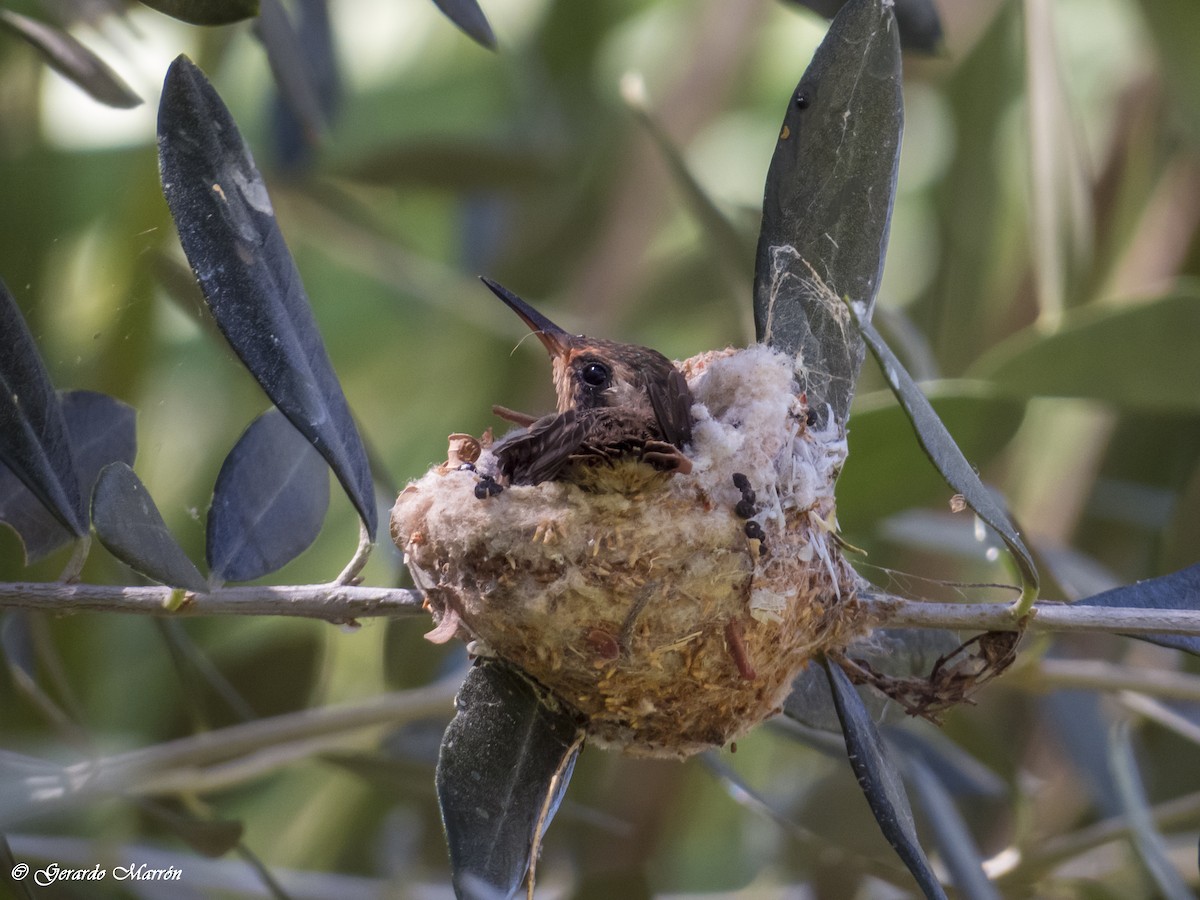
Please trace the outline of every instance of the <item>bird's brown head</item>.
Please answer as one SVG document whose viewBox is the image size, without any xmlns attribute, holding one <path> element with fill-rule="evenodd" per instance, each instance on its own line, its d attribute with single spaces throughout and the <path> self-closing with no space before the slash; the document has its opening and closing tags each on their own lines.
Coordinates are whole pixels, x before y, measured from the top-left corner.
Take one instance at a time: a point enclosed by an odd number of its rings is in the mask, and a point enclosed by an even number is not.
<svg viewBox="0 0 1200 900">
<path fill-rule="evenodd" d="M 650 406 L 646 385 L 653 380 L 666 380 L 674 370 L 673 363 L 660 353 L 647 347 L 570 334 L 554 323 L 506 288 L 484 276 L 483 283 L 530 327 L 551 356 L 559 412 L 575 409 L 626 406 Z"/>
</svg>

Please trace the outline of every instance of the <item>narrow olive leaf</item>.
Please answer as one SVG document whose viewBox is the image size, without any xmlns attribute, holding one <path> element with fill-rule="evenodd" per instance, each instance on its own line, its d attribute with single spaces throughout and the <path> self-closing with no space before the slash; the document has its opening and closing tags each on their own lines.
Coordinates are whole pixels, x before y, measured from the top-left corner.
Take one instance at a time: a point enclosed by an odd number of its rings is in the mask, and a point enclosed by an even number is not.
<svg viewBox="0 0 1200 900">
<path fill-rule="evenodd" d="M 44 720 L 53 725 L 63 738 L 72 741 L 84 738 L 82 731 L 76 724 L 78 720 L 78 709 L 71 696 L 62 696 L 62 704 L 53 697 L 39 679 L 39 673 L 49 672 L 51 683 L 57 682 L 62 695 L 62 683 L 54 674 L 60 674 L 61 661 L 54 649 L 47 650 L 45 643 L 35 633 L 39 624 L 32 610 L 13 610 L 0 617 L 0 659 L 4 662 L 16 692 L 29 707 L 37 711 Z"/>
<path fill-rule="evenodd" d="M 48 374 L 14 299 L 4 283 L 0 280 L 0 346 L 5 349 L 0 355 L 0 461 L 11 470 L 58 521 L 77 537 L 85 536 L 88 530 L 87 515 L 72 457 L 68 432 L 59 397 L 50 382 Z"/>
<path fill-rule="evenodd" d="M 656 145 L 695 219 L 705 234 L 708 244 L 715 249 L 722 268 L 735 290 L 741 291 L 754 275 L 750 264 L 752 248 L 747 236 L 738 230 L 692 173 L 680 150 L 649 109 L 644 82 L 640 77 L 631 75 L 622 80 L 623 100 Z"/>
<path fill-rule="evenodd" d="M 902 49 L 932 55 L 940 53 L 943 49 L 943 29 L 933 0 L 895 0 L 895 15 L 899 29 Z M 833 18 L 847 0 L 791 0 L 796 4 L 806 7 L 828 18 Z"/>
<path fill-rule="evenodd" d="M 1108 736 L 1111 720 L 1107 712 L 1108 700 L 1092 690 L 1054 690 L 1038 698 L 1038 717 L 1049 735 L 1061 749 L 1063 758 L 1083 787 L 1094 808 L 1104 817 L 1120 816 L 1121 808 L 1110 773 L 1108 754 Z"/>
<path fill-rule="evenodd" d="M 375 501 L 367 457 L 344 395 L 328 357 L 293 260 L 275 220 L 265 184 L 226 106 L 198 68 L 185 56 L 178 57 L 167 72 L 159 114 L 159 158 L 163 190 L 187 256 L 219 328 L 271 400 L 326 459 L 356 507 L 372 542 L 377 529 Z"/>
<path fill-rule="evenodd" d="M 924 394 L 855 303 L 850 303 L 845 305 L 876 359 L 885 378 L 910 420 L 918 440 L 928 457 L 949 485 L 962 496 L 967 504 L 983 521 L 997 532 L 1012 554 L 1022 578 L 1022 601 L 1030 602 L 1037 596 L 1038 576 L 1032 557 L 1009 518 L 1007 511 L 992 491 L 985 486 L 952 437 Z"/>
<path fill-rule="evenodd" d="M 316 82 L 316 73 L 307 48 L 303 46 L 297 29 L 292 23 L 280 0 L 261 0 L 261 10 L 255 24 L 255 33 L 263 45 L 283 103 L 299 122 L 303 140 L 308 144 L 315 144 L 327 130 L 328 122 Z"/>
<path fill-rule="evenodd" d="M 849 761 L 874 815 L 885 837 L 912 874 L 927 898 L 945 898 L 945 894 L 932 869 L 919 843 L 911 809 L 899 772 L 887 751 L 870 715 L 849 678 L 836 663 L 821 660 L 828 678 L 844 733 Z"/>
<path fill-rule="evenodd" d="M 1194 611 L 1200 612 L 1200 563 L 1170 574 L 1115 588 L 1077 601 L 1081 605 L 1111 608 L 1125 608 Z M 1128 635 L 1151 643 L 1200 655 L 1200 635 L 1154 634 L 1132 634 Z M 1114 630 L 1120 633 L 1120 626 L 1116 623 Z"/>
<path fill-rule="evenodd" d="M 92 508 L 93 525 L 100 541 L 113 555 L 136 571 L 159 583 L 196 592 L 207 592 L 207 582 L 172 536 L 144 485 L 129 466 L 120 461 L 104 467 L 93 491 Z"/>
<path fill-rule="evenodd" d="M 90 391 L 80 390 L 60 393 L 60 401 L 69 438 L 72 456 L 81 489 L 88 497 L 101 469 L 110 463 L 120 461 L 132 466 L 136 453 L 136 414 L 132 407 L 106 395 Z M 34 563 L 71 541 L 73 537 L 8 468 L 0 467 L 0 521 L 7 523 L 17 532 L 23 546 L 27 565 Z"/>
<path fill-rule="evenodd" d="M 459 898 L 512 897 L 520 887 L 532 862 L 532 852 L 565 788 L 580 744 L 580 728 L 572 715 L 558 708 L 554 700 L 516 669 L 499 662 L 480 661 L 469 672 L 456 699 L 456 714 L 443 735 L 436 775 L 437 790 L 449 849 L 454 889 Z"/>
<path fill-rule="evenodd" d="M 985 874 L 978 846 L 947 790 L 939 779 L 919 757 L 904 757 L 903 765 L 924 814 L 924 819 L 932 831 L 943 862 L 960 897 L 970 900 L 999 900 L 1001 894 Z"/>
<path fill-rule="evenodd" d="M 969 375 L 991 381 L 997 390 L 1012 396 L 1061 396 L 1094 399 L 1139 412 L 1195 414 L 1200 408 L 1200 354 L 1196 354 L 1193 338 L 1200 330 L 1200 290 L 1195 287 L 1132 306 L 1102 309 L 1090 307 L 1069 311 L 1056 331 L 1048 334 L 1032 329 L 1014 336 L 978 361 L 971 369 Z"/>
<path fill-rule="evenodd" d="M 32 634 L 28 624 L 29 612 L 24 610 L 11 610 L 0 617 L 0 650 L 6 663 L 14 677 L 26 679 L 36 683 L 37 665 L 37 655 Z"/>
<path fill-rule="evenodd" d="M 164 14 L 191 24 L 211 26 L 228 24 L 252 18 L 258 14 L 259 10 L 258 0 L 141 0 L 142 3 Z"/>
<path fill-rule="evenodd" d="M 1065 58 L 1055 44 L 1055 20 L 1050 3 L 1029 3 L 1021 5 L 1024 26 L 1025 104 L 1027 114 L 1031 220 L 1029 245 L 1035 262 L 1033 272 L 1041 327 L 1057 323 L 1068 303 L 1079 294 L 1079 288 L 1093 272 L 1093 248 L 1096 225 L 1092 204 L 1088 152 L 1081 146 L 1079 122 L 1063 77 Z"/>
<path fill-rule="evenodd" d="M 899 46 L 890 0 L 850 0 L 838 14 L 791 97 L 766 180 L 762 226 L 757 249 L 754 300 L 756 339 L 799 358 L 805 368 L 801 386 L 822 423 L 830 411 L 838 423 L 846 420 L 865 349 L 848 316 L 842 296 L 862 302 L 869 321 L 882 274 L 897 176 L 903 119 Z"/>
<path fill-rule="evenodd" d="M 272 132 L 276 160 L 289 171 L 302 170 L 314 161 L 317 141 L 332 122 L 342 99 L 342 87 L 329 8 L 327 0 L 298 0 L 293 8 L 294 39 L 288 39 L 279 50 L 272 51 L 273 41 L 262 35 L 270 60 L 273 53 L 282 60 L 271 63 L 276 72 L 277 90 L 272 102 Z"/>
<path fill-rule="evenodd" d="M 757 814 L 772 820 L 793 838 L 803 844 L 827 847 L 828 843 L 824 838 L 810 831 L 795 821 L 785 812 L 777 807 L 771 799 L 754 789 L 736 770 L 722 762 L 717 753 L 712 751 L 706 751 L 698 757 L 712 775 L 719 780 L 726 792 L 736 803 Z"/>
<path fill-rule="evenodd" d="M 1127 821 L 1130 828 L 1130 836 L 1139 858 L 1156 885 L 1155 895 L 1174 900 L 1194 900 L 1195 896 L 1171 861 L 1166 845 L 1154 822 L 1137 766 L 1128 722 L 1120 722 L 1111 729 L 1109 744 L 1109 763 L 1111 775 Z"/>
<path fill-rule="evenodd" d="M 225 581 L 250 581 L 275 571 L 307 549 L 318 536 L 330 501 L 327 463 L 278 410 L 268 410 L 247 428 L 223 463 L 217 478 L 207 524 L 206 555 L 212 577 Z"/>
<path fill-rule="evenodd" d="M 969 798 L 974 802 L 989 799 L 1007 803 L 1009 792 L 1005 780 L 936 727 L 917 722 L 914 729 L 912 719 L 902 726 L 884 725 L 882 732 L 887 744 L 902 753 L 906 759 L 917 759 L 931 772 L 941 785 L 952 797 Z"/>
<path fill-rule="evenodd" d="M 483 47 L 493 50 L 497 47 L 495 36 L 482 9 L 475 0 L 432 0 L 438 9 L 461 30 Z"/>
<path fill-rule="evenodd" d="M 0 25 L 21 37 L 35 48 L 49 65 L 100 103 L 117 108 L 132 108 L 143 104 L 142 98 L 101 59 L 67 32 L 7 10 L 0 9 Z"/>
</svg>

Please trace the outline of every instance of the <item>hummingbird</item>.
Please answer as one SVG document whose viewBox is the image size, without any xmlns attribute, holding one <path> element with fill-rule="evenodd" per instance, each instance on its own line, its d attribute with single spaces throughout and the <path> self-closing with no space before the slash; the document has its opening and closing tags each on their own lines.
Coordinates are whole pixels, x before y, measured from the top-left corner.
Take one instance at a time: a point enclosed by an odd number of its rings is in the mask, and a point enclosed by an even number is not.
<svg viewBox="0 0 1200 900">
<path fill-rule="evenodd" d="M 550 355 L 558 411 L 538 418 L 497 406 L 492 409 L 499 416 L 524 427 L 501 438 L 494 446 L 499 482 L 515 485 L 534 485 L 547 481 L 566 481 L 591 491 L 633 492 L 673 474 L 688 474 L 693 466 L 681 449 L 691 441 L 693 399 L 684 376 L 664 355 L 647 347 L 570 334 L 493 280 L 483 277 L 484 284 L 531 328 Z M 477 485 L 477 496 L 484 497 L 499 491 L 499 484 Z"/>
</svg>

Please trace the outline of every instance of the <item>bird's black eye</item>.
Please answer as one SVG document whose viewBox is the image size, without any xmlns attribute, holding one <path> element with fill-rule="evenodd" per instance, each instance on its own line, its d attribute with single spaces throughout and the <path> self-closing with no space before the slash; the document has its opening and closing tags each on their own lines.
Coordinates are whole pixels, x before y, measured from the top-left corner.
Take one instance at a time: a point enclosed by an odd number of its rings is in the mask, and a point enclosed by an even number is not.
<svg viewBox="0 0 1200 900">
<path fill-rule="evenodd" d="M 608 367 L 601 363 L 597 362 L 589 362 L 581 369 L 581 377 L 584 383 L 592 387 L 598 388 L 606 386 L 609 382 L 611 377 L 611 373 Z"/>
</svg>

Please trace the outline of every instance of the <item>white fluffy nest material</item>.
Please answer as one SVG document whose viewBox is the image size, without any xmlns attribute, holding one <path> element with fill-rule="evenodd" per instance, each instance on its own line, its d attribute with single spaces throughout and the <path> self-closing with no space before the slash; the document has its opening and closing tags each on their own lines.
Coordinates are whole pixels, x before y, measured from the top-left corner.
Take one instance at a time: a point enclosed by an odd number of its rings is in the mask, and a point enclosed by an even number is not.
<svg viewBox="0 0 1200 900">
<path fill-rule="evenodd" d="M 856 577 L 836 543 L 833 485 L 847 453 L 844 435 L 836 422 L 819 431 L 810 427 L 805 399 L 796 395 L 793 359 L 764 347 L 703 353 L 680 364 L 695 397 L 693 443 L 684 448 L 694 470 L 632 493 L 589 493 L 565 482 L 509 487 L 495 497 L 476 499 L 475 484 L 493 463 L 485 447 L 473 472 L 453 458 L 403 489 L 392 513 L 392 532 L 437 622 L 434 639 L 464 638 L 476 654 L 503 658 L 524 670 L 580 713 L 593 739 L 639 755 L 681 757 L 728 742 L 779 710 L 796 675 L 816 652 L 843 647 L 864 630 L 854 593 Z M 734 483 L 735 472 L 745 476 L 756 495 L 753 518 L 764 538 L 747 537 L 747 522 L 734 511 L 744 494 Z"/>
</svg>

